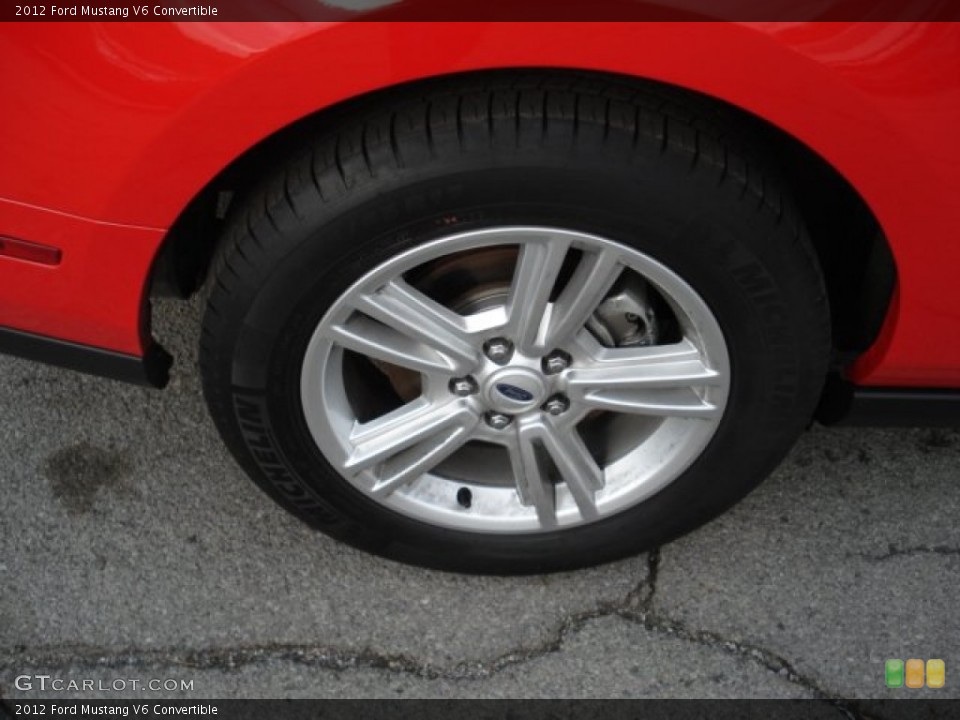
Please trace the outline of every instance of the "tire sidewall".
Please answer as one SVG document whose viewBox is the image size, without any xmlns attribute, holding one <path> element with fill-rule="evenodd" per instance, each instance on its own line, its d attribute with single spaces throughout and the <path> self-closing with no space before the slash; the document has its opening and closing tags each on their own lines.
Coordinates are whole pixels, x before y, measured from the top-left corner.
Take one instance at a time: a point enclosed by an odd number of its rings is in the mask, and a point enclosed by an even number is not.
<svg viewBox="0 0 960 720">
<path fill-rule="evenodd" d="M 545 570 L 589 564 L 619 557 L 691 529 L 734 503 L 774 467 L 809 417 L 816 399 L 818 361 L 801 339 L 821 332 L 805 303 L 791 258 L 781 250 L 785 230 L 775 212 L 745 200 L 733 184 L 721 185 L 708 173 L 695 174 L 666 154 L 644 166 L 557 165 L 547 161 L 497 168 L 466 159 L 372 179 L 335 206 L 320 205 L 287 227 L 261 228 L 264 235 L 275 234 L 270 262 L 257 264 L 232 300 L 230 346 L 221 356 L 232 415 L 232 448 L 255 479 L 288 509 L 328 532 L 371 551 L 422 564 L 497 572 Z M 597 522 L 551 533 L 487 535 L 434 527 L 401 515 L 372 500 L 340 477 L 319 451 L 307 427 L 300 399 L 300 373 L 307 342 L 329 306 L 365 273 L 399 253 L 447 235 L 503 225 L 540 225 L 591 233 L 625 244 L 662 262 L 694 288 L 716 317 L 728 345 L 732 378 L 726 413 L 706 450 L 679 478 L 645 502 Z"/>
</svg>

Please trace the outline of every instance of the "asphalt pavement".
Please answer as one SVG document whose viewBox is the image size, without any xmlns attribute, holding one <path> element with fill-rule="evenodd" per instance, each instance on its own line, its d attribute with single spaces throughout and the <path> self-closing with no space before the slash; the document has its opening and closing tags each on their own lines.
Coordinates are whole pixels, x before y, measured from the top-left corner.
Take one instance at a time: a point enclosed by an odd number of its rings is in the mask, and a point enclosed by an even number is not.
<svg viewBox="0 0 960 720">
<path fill-rule="evenodd" d="M 200 305 L 165 301 L 158 306 L 158 333 L 179 358 L 170 387 L 162 393 L 5 358 L 0 363 L 0 698 L 412 697 L 960 698 L 960 431 L 811 428 L 768 481 L 724 517 L 652 554 L 573 573 L 511 578 L 461 576 L 409 567 L 361 553 L 311 530 L 280 510 L 244 476 L 222 446 L 202 402 L 194 358 Z M 943 689 L 886 689 L 883 663 L 890 658 L 944 659 L 947 681 Z M 167 681 L 168 690 L 107 690 L 79 693 L 16 687 L 20 675 L 69 679 Z"/>
</svg>

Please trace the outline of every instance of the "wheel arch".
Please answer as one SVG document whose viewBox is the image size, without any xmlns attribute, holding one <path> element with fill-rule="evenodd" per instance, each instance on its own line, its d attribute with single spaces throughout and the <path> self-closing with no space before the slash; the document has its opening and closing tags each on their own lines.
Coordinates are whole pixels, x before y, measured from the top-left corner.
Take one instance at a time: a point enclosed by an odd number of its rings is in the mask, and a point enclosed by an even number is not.
<svg viewBox="0 0 960 720">
<path fill-rule="evenodd" d="M 834 165 L 802 141 L 764 118 L 719 99 L 685 88 L 638 76 L 556 68 L 510 68 L 454 73 L 403 83 L 353 97 L 303 117 L 261 140 L 227 165 L 192 198 L 168 231 L 153 263 L 148 286 L 151 294 L 189 297 L 206 282 L 211 259 L 221 237 L 220 226 L 231 206 L 256 187 L 266 172 L 295 153 L 307 141 L 348 114 L 388 103 L 394 98 L 409 93 L 495 76 L 516 75 L 548 77 L 573 74 L 598 77 L 634 86 L 659 87 L 694 104 L 714 109 L 739 129 L 739 133 L 777 163 L 782 179 L 799 205 L 810 232 L 826 281 L 831 307 L 836 370 L 844 368 L 875 343 L 888 314 L 896 285 L 896 267 L 893 254 L 877 218 L 863 197 Z"/>
</svg>

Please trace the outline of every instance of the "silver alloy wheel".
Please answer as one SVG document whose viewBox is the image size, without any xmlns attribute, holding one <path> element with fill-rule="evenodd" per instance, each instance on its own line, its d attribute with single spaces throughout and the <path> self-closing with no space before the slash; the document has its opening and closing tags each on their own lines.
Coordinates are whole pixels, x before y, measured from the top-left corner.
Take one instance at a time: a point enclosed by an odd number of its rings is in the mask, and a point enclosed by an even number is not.
<svg viewBox="0 0 960 720">
<path fill-rule="evenodd" d="M 729 359 L 722 331 L 706 304 L 686 282 L 655 259 L 626 246 L 594 235 L 553 228 L 516 226 L 465 232 L 436 240 L 389 259 L 352 285 L 329 309 L 311 337 L 303 362 L 300 390 L 304 414 L 313 438 L 330 464 L 357 489 L 394 511 L 434 525 L 490 533 L 543 532 L 595 521 L 639 503 L 675 480 L 704 450 L 722 419 L 730 385 Z M 475 311 L 460 313 L 414 286 L 413 271 L 451 255 L 501 246 L 517 248 L 515 268 L 501 301 Z M 635 273 L 657 290 L 676 320 L 679 336 L 669 343 L 629 347 L 605 347 L 585 325 L 624 271 Z M 419 394 L 375 417 L 360 417 L 353 397 L 358 381 L 344 372 L 348 356 L 362 356 L 377 364 L 406 369 L 419 375 Z M 601 447 L 584 441 L 585 427 L 599 424 L 602 417 Z"/>
</svg>

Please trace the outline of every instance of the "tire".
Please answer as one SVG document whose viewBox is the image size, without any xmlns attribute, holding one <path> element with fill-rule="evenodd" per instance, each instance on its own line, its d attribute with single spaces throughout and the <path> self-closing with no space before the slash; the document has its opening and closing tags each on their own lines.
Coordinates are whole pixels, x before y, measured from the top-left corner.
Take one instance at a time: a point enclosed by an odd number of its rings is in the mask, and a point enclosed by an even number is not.
<svg viewBox="0 0 960 720">
<path fill-rule="evenodd" d="M 764 158 L 736 140 L 737 126 L 720 106 L 658 86 L 626 86 L 589 76 L 500 74 L 397 92 L 379 103 L 350 110 L 239 205 L 215 261 L 203 326 L 201 361 L 205 398 L 224 440 L 244 470 L 285 509 L 333 537 L 389 558 L 442 569 L 502 574 L 553 571 L 591 565 L 653 548 L 708 521 L 740 499 L 775 467 L 811 419 L 827 370 L 830 345 L 828 300 L 819 268 L 799 215 Z M 369 445 L 356 426 L 422 402 L 460 414 L 447 430 L 392 456 L 382 419 Z M 510 360 L 500 367 L 476 348 L 504 329 L 433 347 L 424 337 L 448 320 L 454 301 L 495 325 L 506 316 Z M 680 342 L 690 350 L 693 387 L 656 386 L 630 362 Z M 435 305 L 402 327 L 401 339 L 377 323 L 397 287 L 422 289 Z M 601 284 L 594 271 L 608 255 L 625 268 L 584 327 L 580 301 Z M 388 347 L 391 364 L 401 345 L 430 371 L 400 370 L 355 348 Z M 522 317 L 536 307 L 540 324 L 546 296 L 510 288 L 548 276 L 550 316 L 542 326 Z M 577 306 L 570 343 L 558 354 L 541 344 L 561 335 L 565 309 Z M 547 270 L 507 277 L 524 257 Z M 547 354 L 564 368 L 555 378 L 543 369 Z M 420 458 L 426 468 L 456 445 L 460 448 L 418 477 Z M 493 415 L 505 415 L 511 423 L 498 437 Z M 404 415 L 403 428 L 420 428 L 421 415 Z M 622 298 L 646 312 L 618 314 Z M 682 416 L 648 414 L 674 403 Z M 482 441 L 458 446 L 461 428 Z M 574 431 L 557 429 L 565 418 L 581 418 Z M 376 488 L 412 476 L 379 498 Z M 620 381 L 596 358 L 612 358 Z M 581 389 L 593 381 L 605 383 L 600 391 Z M 463 373 L 475 356 L 483 368 Z M 561 403 L 546 410 L 559 386 Z M 548 254 L 563 246 L 562 263 Z"/>
</svg>

